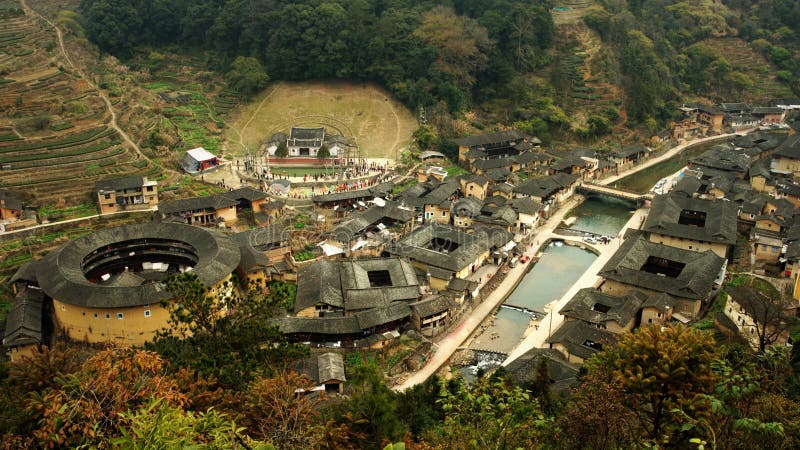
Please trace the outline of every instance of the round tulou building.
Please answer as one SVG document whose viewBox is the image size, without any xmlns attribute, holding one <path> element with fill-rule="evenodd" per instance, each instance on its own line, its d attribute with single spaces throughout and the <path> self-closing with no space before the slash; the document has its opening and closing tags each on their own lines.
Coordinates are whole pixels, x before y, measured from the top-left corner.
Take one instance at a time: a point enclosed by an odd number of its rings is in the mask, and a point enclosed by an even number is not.
<svg viewBox="0 0 800 450">
<path fill-rule="evenodd" d="M 54 325 L 72 339 L 91 343 L 110 342 L 128 345 L 141 344 L 153 338 L 156 332 L 168 325 L 169 313 L 160 303 L 172 297 L 161 282 L 169 275 L 190 271 L 214 291 L 230 278 L 239 263 L 240 253 L 238 246 L 231 238 L 212 230 L 176 223 L 145 223 L 103 230 L 72 241 L 52 252 L 36 264 L 36 277 L 43 294 L 52 300 Z"/>
</svg>

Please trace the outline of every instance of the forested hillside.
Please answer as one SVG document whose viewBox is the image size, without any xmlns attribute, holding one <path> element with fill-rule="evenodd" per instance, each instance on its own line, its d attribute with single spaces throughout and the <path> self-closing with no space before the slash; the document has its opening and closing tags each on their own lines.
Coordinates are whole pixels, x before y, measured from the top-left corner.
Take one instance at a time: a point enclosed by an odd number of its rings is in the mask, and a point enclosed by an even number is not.
<svg viewBox="0 0 800 450">
<path fill-rule="evenodd" d="M 800 93 L 798 48 L 800 7 L 794 0 L 731 0 L 727 1 L 623 0 L 576 1 L 520 0 L 389 1 L 381 0 L 250 0 L 176 0 L 82 0 L 81 7 L 87 34 L 101 49 L 125 59 L 147 49 L 170 46 L 187 51 L 202 51 L 211 67 L 225 73 L 238 56 L 255 58 L 272 80 L 340 79 L 374 81 L 384 86 L 412 109 L 431 108 L 434 117 L 448 117 L 433 124 L 441 135 L 449 137 L 494 124 L 513 126 L 549 138 L 595 139 L 622 125 L 646 133 L 666 125 L 676 115 L 675 105 L 688 98 L 701 97 L 713 101 L 740 99 L 762 104 L 774 97 Z"/>
</svg>

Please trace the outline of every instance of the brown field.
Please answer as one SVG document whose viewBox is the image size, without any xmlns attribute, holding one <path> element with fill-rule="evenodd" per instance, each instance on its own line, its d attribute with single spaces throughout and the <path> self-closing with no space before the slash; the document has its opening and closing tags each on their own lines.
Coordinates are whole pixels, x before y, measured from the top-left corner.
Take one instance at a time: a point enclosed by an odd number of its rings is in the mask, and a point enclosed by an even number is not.
<svg viewBox="0 0 800 450">
<path fill-rule="evenodd" d="M 400 150 L 408 144 L 417 125 L 416 119 L 410 111 L 384 91 L 374 85 L 325 81 L 327 82 L 275 83 L 248 104 L 231 113 L 225 135 L 228 150 L 235 155 L 246 150 L 254 151 L 273 134 L 279 131 L 287 132 L 291 126 L 326 126 L 329 132 L 336 129 L 349 138 L 354 137 L 364 156 L 372 158 L 395 158 Z"/>
</svg>

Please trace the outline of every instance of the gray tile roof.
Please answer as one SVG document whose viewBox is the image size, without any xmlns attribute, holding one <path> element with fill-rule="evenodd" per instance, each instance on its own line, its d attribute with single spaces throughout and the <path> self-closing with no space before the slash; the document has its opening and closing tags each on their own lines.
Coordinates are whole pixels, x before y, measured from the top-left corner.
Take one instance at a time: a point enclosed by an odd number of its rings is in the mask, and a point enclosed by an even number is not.
<svg viewBox="0 0 800 450">
<path fill-rule="evenodd" d="M 533 383 L 538 375 L 538 368 L 541 360 L 546 359 L 549 377 L 551 383 L 566 381 L 578 382 L 576 378 L 579 370 L 578 366 L 568 363 L 562 354 L 556 350 L 543 348 L 533 348 L 528 351 L 507 365 L 506 370 L 515 384 L 523 385 Z"/>
<path fill-rule="evenodd" d="M 735 206 L 729 201 L 709 201 L 674 195 L 659 195 L 654 198 L 651 210 L 642 229 L 648 232 L 698 241 L 731 245 L 736 243 L 736 226 L 737 214 Z M 682 211 L 692 211 L 706 214 L 704 226 L 689 225 L 679 223 Z"/>
<path fill-rule="evenodd" d="M 505 144 L 523 140 L 529 136 L 517 130 L 509 130 L 484 134 L 480 135 L 475 135 L 462 138 L 453 139 L 454 142 L 460 146 L 467 147 L 476 147 L 494 144 Z"/>
<path fill-rule="evenodd" d="M 341 354 L 329 352 L 317 356 L 318 375 L 316 379 L 317 383 L 324 383 L 328 381 L 334 380 L 343 382 L 346 381 L 344 361 Z"/>
<path fill-rule="evenodd" d="M 614 345 L 617 340 L 616 334 L 593 326 L 581 321 L 570 321 L 562 324 L 552 335 L 547 341 L 550 343 L 560 343 L 572 354 L 584 359 L 587 359 L 607 345 Z"/>
<path fill-rule="evenodd" d="M 184 224 L 163 222 L 136 224 L 102 230 L 76 239 L 49 253 L 37 266 L 37 277 L 42 290 L 50 297 L 69 304 L 94 308 L 117 308 L 152 304 L 171 297 L 160 282 L 147 283 L 137 286 L 106 286 L 87 281 L 82 268 L 82 261 L 89 253 L 116 243 L 134 240 L 159 239 L 175 240 L 190 245 L 197 257 L 197 261 L 192 270 L 206 286 L 212 286 L 232 273 L 240 261 L 239 248 L 232 239 L 216 231 Z"/>
<path fill-rule="evenodd" d="M 15 196 L 5 191 L 0 190 L 0 204 L 3 208 L 7 209 L 16 210 L 22 210 L 24 206 L 22 200 Z"/>
<path fill-rule="evenodd" d="M 563 173 L 559 173 L 554 175 L 546 177 L 529 179 L 524 182 L 514 189 L 515 193 L 541 198 L 546 198 L 567 187 L 579 180 L 577 176 Z"/>
<path fill-rule="evenodd" d="M 446 297 L 437 295 L 435 296 L 431 296 L 422 300 L 409 305 L 414 313 L 421 318 L 429 317 L 443 312 L 451 310 L 457 306 L 454 301 Z"/>
<path fill-rule="evenodd" d="M 217 210 L 236 206 L 238 202 L 234 199 L 229 198 L 221 195 L 212 195 L 212 196 L 181 199 L 158 203 L 158 210 L 160 214 L 165 215 L 177 214 L 191 211 L 202 210 Z"/>
<path fill-rule="evenodd" d="M 269 258 L 249 245 L 240 246 L 240 260 L 239 267 L 245 272 L 249 272 L 254 269 L 265 268 L 270 265 Z"/>
<path fill-rule="evenodd" d="M 388 181 L 371 187 L 367 189 L 354 190 L 321 195 L 315 195 L 312 199 L 314 203 L 326 203 L 350 200 L 365 199 L 375 197 L 381 197 L 391 192 L 394 186 L 394 182 Z"/>
<path fill-rule="evenodd" d="M 666 313 L 669 309 L 673 309 L 676 303 L 676 299 L 668 294 L 660 292 L 649 296 L 644 302 L 641 306 L 642 309 L 647 308 L 654 308 L 660 311 Z"/>
<path fill-rule="evenodd" d="M 708 150 L 693 158 L 689 161 L 692 165 L 730 172 L 746 173 L 751 164 L 751 158 L 741 150 L 737 150 L 728 144 L 720 144 L 712 147 Z"/>
<path fill-rule="evenodd" d="M 781 157 L 789 159 L 800 159 L 800 134 L 796 134 L 788 136 L 784 142 L 779 145 L 774 153 L 774 156 Z"/>
<path fill-rule="evenodd" d="M 308 140 L 319 140 L 323 139 L 325 130 L 324 127 L 314 128 L 309 128 L 291 127 L 289 139 Z"/>
<path fill-rule="evenodd" d="M 577 292 L 559 312 L 564 316 L 584 321 L 588 323 L 599 325 L 614 320 L 620 327 L 624 327 L 634 319 L 640 307 L 647 297 L 639 291 L 634 291 L 622 297 L 611 296 L 593 288 L 583 288 Z"/>
<path fill-rule="evenodd" d="M 355 236 L 364 232 L 367 228 L 384 222 L 393 221 L 402 223 L 406 223 L 412 220 L 414 216 L 414 211 L 406 207 L 402 207 L 397 203 L 387 201 L 384 206 L 374 206 L 360 212 L 353 213 L 334 227 L 328 234 L 332 236 L 340 242 L 347 242 Z"/>
<path fill-rule="evenodd" d="M 96 181 L 95 184 L 95 190 L 114 191 L 129 189 L 141 188 L 145 182 L 141 176 L 128 176 L 126 177 L 114 178 Z"/>
<path fill-rule="evenodd" d="M 4 346 L 9 348 L 32 344 L 39 344 L 42 340 L 42 321 L 44 297 L 41 290 L 33 288 L 27 288 L 16 297 L 7 315 L 5 331 L 2 342 Z"/>
<path fill-rule="evenodd" d="M 691 299 L 705 299 L 712 290 L 715 280 L 725 261 L 710 250 L 701 253 L 653 243 L 637 233 L 630 233 L 620 248 L 599 272 L 602 277 L 632 286 L 659 292 L 664 292 L 676 297 Z M 652 257 L 685 265 L 675 277 L 663 276 L 642 269 Z"/>
<path fill-rule="evenodd" d="M 246 231 L 233 234 L 232 237 L 239 246 L 250 246 L 256 250 L 263 252 L 275 246 L 289 241 L 290 237 L 290 230 L 282 225 L 271 225 L 267 226 L 254 228 Z"/>
<path fill-rule="evenodd" d="M 480 228 L 469 234 L 454 228 L 431 222 L 411 233 L 392 245 L 387 249 L 390 253 L 407 257 L 425 264 L 454 272 L 458 272 L 473 262 L 480 254 L 489 250 L 503 245 L 513 237 L 507 231 L 491 228 Z M 434 250 L 428 247 L 433 240 L 445 240 L 459 245 L 455 250 L 447 252 Z"/>
<path fill-rule="evenodd" d="M 629 158 L 638 156 L 646 153 L 650 150 L 642 144 L 633 144 L 611 152 L 611 155 L 618 158 Z"/>
<path fill-rule="evenodd" d="M 419 296 L 419 284 L 413 268 L 407 260 L 395 257 L 352 260 L 320 260 L 300 268 L 298 272 L 298 290 L 294 308 L 295 313 L 318 304 L 326 304 L 349 311 L 385 307 L 395 302 L 404 302 L 416 300 Z M 369 271 L 387 271 L 391 279 L 390 286 L 373 287 L 370 282 Z"/>
<path fill-rule="evenodd" d="M 516 198 L 509 201 L 508 203 L 517 213 L 522 214 L 534 215 L 542 209 L 543 205 L 539 203 L 528 197 L 524 197 L 522 198 Z"/>
</svg>

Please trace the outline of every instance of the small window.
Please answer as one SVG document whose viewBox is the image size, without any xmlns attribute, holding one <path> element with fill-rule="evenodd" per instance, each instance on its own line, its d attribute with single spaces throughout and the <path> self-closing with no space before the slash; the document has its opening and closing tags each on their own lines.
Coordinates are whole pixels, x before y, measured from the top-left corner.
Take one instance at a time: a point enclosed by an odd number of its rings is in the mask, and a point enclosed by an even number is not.
<svg viewBox="0 0 800 450">
<path fill-rule="evenodd" d="M 94 313 L 93 316 L 94 318 L 98 318 L 98 314 L 96 313 Z"/>
<path fill-rule="evenodd" d="M 148 192 L 152 192 L 153 191 L 153 187 L 151 186 L 147 186 L 147 190 Z"/>
<path fill-rule="evenodd" d="M 117 313 L 117 319 L 123 319 L 123 313 Z"/>
<path fill-rule="evenodd" d="M 106 199 L 110 199 L 111 195 L 109 194 L 105 194 L 104 197 Z"/>
<path fill-rule="evenodd" d="M 689 250 L 692 250 L 693 248 L 692 244 L 691 246 L 690 244 L 688 247 Z"/>
<path fill-rule="evenodd" d="M 105 316 L 106 319 L 110 319 L 110 314 L 108 313 L 106 313 Z"/>
<path fill-rule="evenodd" d="M 148 309 L 144 311 L 144 317 L 150 317 L 151 315 L 151 311 Z"/>
<path fill-rule="evenodd" d="M 442 211 L 442 217 L 445 217 L 446 215 L 446 211 Z"/>
</svg>

